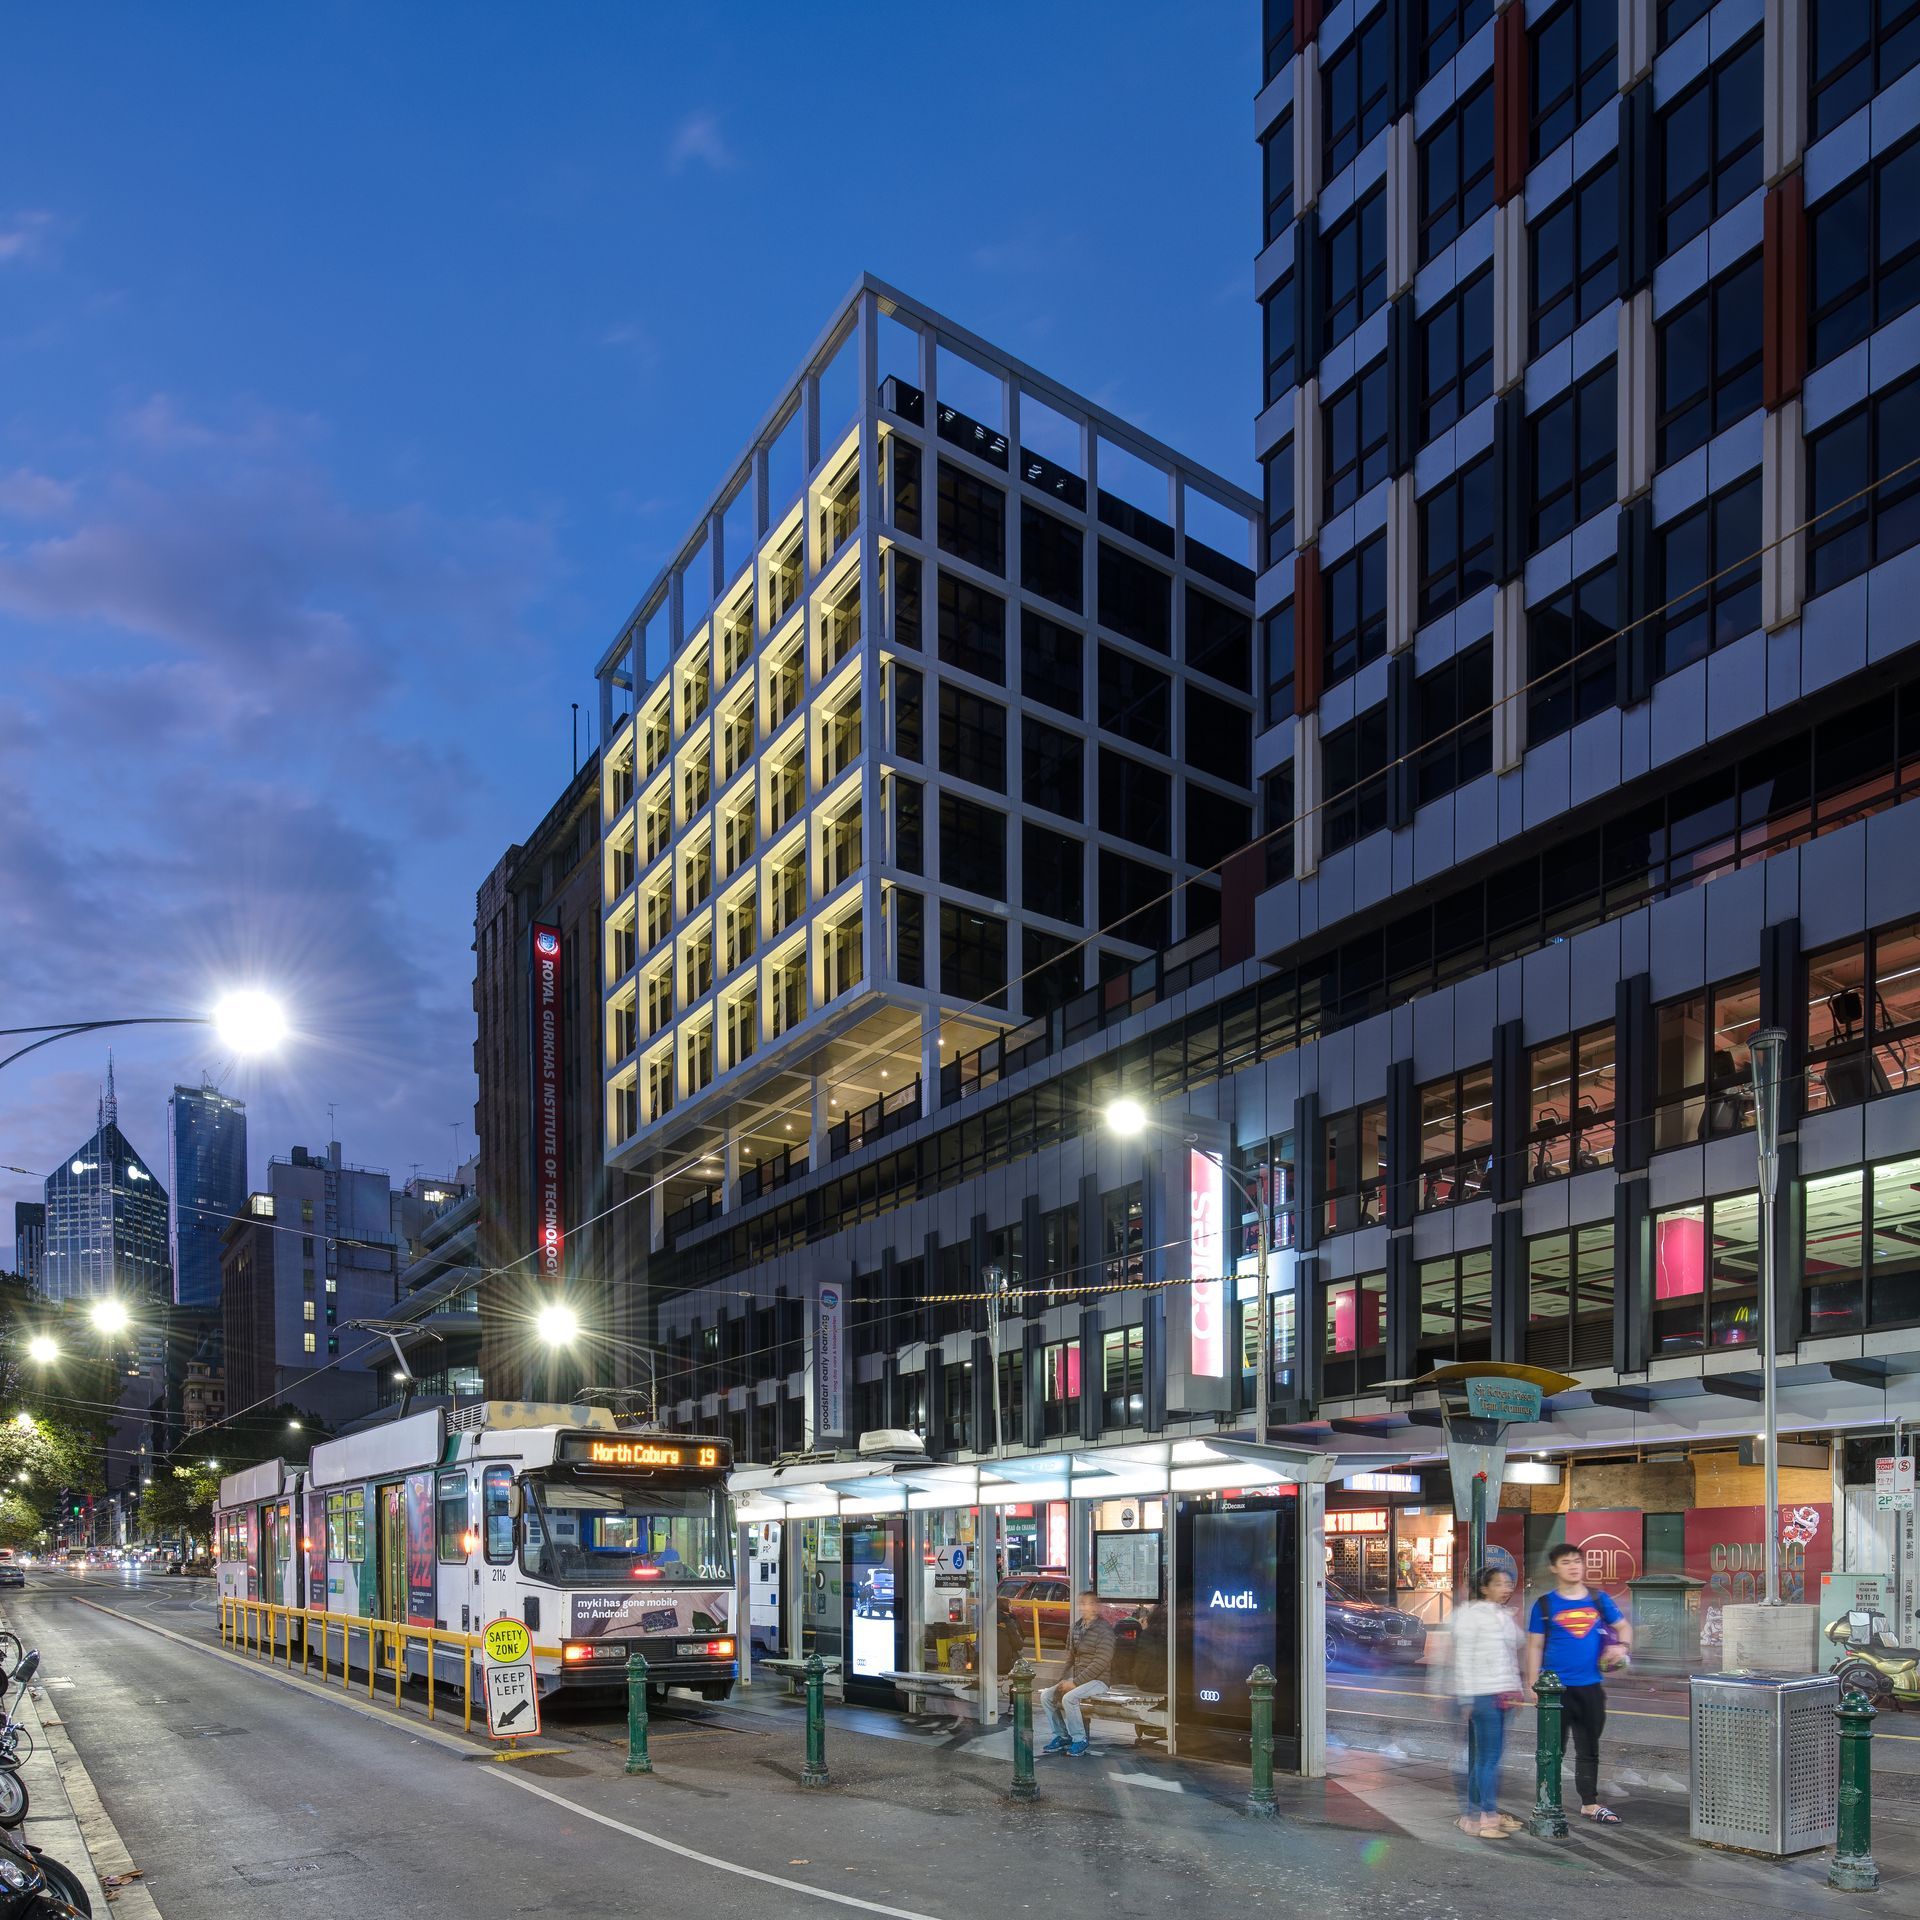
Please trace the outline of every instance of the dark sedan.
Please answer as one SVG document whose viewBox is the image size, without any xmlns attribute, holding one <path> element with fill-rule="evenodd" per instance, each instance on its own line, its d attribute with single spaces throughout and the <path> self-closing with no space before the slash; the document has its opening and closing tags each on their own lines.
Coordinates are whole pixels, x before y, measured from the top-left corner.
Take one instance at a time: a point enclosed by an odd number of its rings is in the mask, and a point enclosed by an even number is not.
<svg viewBox="0 0 1920 1920">
<path fill-rule="evenodd" d="M 1366 1662 L 1418 1663 L 1424 1655 L 1426 1625 L 1415 1615 L 1371 1601 L 1328 1579 L 1325 1613 L 1327 1663 Z"/>
</svg>

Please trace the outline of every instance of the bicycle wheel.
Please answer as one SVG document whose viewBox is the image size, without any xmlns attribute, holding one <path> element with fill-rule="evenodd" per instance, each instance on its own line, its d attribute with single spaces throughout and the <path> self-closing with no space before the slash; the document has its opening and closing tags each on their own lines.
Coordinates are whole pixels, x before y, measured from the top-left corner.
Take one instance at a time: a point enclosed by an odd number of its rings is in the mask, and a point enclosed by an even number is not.
<svg viewBox="0 0 1920 1920">
<path fill-rule="evenodd" d="M 7 1630 L 0 1630 L 0 1671 L 9 1677 L 25 1657 L 25 1647 L 16 1634 Z"/>
<path fill-rule="evenodd" d="M 17 1772 L 0 1769 L 0 1826 L 16 1828 L 25 1820 L 28 1810 L 28 1794 L 24 1783 Z"/>
</svg>

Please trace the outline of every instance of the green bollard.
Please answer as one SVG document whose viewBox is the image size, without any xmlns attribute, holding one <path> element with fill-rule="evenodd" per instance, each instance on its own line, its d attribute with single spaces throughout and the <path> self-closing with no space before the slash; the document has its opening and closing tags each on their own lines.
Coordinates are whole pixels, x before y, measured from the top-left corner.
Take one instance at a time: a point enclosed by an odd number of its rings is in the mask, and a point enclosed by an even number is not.
<svg viewBox="0 0 1920 1920">
<path fill-rule="evenodd" d="M 1248 1813 L 1257 1818 L 1273 1819 L 1276 1809 L 1273 1770 L 1273 1698 L 1277 1678 L 1266 1665 L 1260 1664 L 1252 1671 L 1247 1682 L 1251 1697 L 1251 1721 L 1252 1783 L 1247 1799 Z"/>
<path fill-rule="evenodd" d="M 1826 1880 L 1829 1886 L 1842 1891 L 1873 1891 L 1879 1886 L 1879 1871 L 1871 1853 L 1871 1738 L 1876 1711 L 1863 1691 L 1849 1689 L 1835 1710 L 1839 1725 L 1838 1837 Z"/>
<path fill-rule="evenodd" d="M 1552 1672 L 1542 1672 L 1534 1688 L 1538 1698 L 1536 1745 L 1536 1802 L 1529 1829 L 1537 1838 L 1567 1838 L 1569 1829 L 1562 1803 L 1562 1770 L 1563 1748 L 1561 1684 Z"/>
<path fill-rule="evenodd" d="M 1010 1677 L 1014 1748 L 1014 1771 L 1011 1794 L 1015 1800 L 1031 1802 L 1037 1798 L 1033 1742 L 1033 1686 L 1036 1670 L 1031 1660 L 1023 1655 L 1014 1664 Z"/>
<path fill-rule="evenodd" d="M 653 1772 L 648 1745 L 647 1679 L 648 1665 L 642 1652 L 636 1648 L 630 1655 L 627 1666 L 629 1748 L 625 1771 L 628 1775 Z"/>
<path fill-rule="evenodd" d="M 830 1782 L 825 1758 L 824 1737 L 824 1663 L 816 1652 L 809 1657 L 805 1665 L 806 1755 L 800 1778 L 802 1787 L 827 1786 Z"/>
</svg>

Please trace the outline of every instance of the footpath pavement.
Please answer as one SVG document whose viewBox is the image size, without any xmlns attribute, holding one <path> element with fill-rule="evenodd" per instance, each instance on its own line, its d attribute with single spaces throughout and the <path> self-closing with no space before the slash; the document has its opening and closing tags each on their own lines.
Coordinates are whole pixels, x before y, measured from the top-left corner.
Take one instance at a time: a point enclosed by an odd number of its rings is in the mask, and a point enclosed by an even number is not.
<svg viewBox="0 0 1920 1920">
<path fill-rule="evenodd" d="M 49 1695 L 68 1682 L 44 1675 L 22 1695 L 9 1690 L 8 1705 L 26 1732 L 32 1750 L 19 1771 L 30 1801 L 23 1836 L 81 1879 L 96 1916 L 105 1915 L 112 1904 L 124 1920 L 161 1920 L 158 1908 L 125 1847 Z M 11 1624 L 0 1615 L 0 1628 Z"/>
<path fill-rule="evenodd" d="M 49 1624 L 100 1647 L 103 1669 L 139 1660 L 143 1637 L 170 1669 L 194 1670 L 225 1716 L 279 1728 L 295 1749 L 323 1736 L 372 1772 L 390 1742 L 410 1743 L 416 1769 L 451 1758 L 460 1795 L 523 1804 L 505 1820 L 539 1848 L 549 1839 L 584 1869 L 635 1855 L 635 1871 L 658 1878 L 662 1851 L 673 1856 L 674 1905 L 684 1911 L 809 1913 L 823 1903 L 926 1920 L 958 1920 L 985 1912 L 1147 1916 L 1225 1898 L 1248 1910 L 1329 1920 L 1481 1920 L 1489 1909 L 1602 1908 L 1612 1920 L 1672 1920 L 1675 1898 L 1717 1902 L 1757 1914 L 1835 1914 L 1860 1899 L 1827 1890 L 1821 1853 L 1778 1864 L 1689 1842 L 1684 1794 L 1655 1779 L 1609 1787 L 1627 1823 L 1609 1831 L 1579 1824 L 1565 1841 L 1482 1841 L 1459 1833 L 1447 1756 L 1337 1749 L 1328 1780 L 1278 1782 L 1279 1818 L 1267 1823 L 1245 1811 L 1246 1771 L 1133 1747 L 1130 1734 L 1102 1737 L 1087 1760 L 1041 1759 L 1038 1802 L 1011 1802 L 1012 1730 L 836 1707 L 828 1712 L 828 1788 L 801 1787 L 805 1716 L 772 1685 L 716 1709 L 678 1701 L 653 1719 L 653 1775 L 626 1777 L 624 1725 L 604 1708 L 569 1705 L 548 1713 L 536 1754 L 501 1767 L 444 1712 L 428 1730 L 420 1701 L 367 1706 L 363 1684 L 351 1696 L 219 1650 L 208 1610 L 106 1591 L 103 1614 L 56 1600 Z M 1889 1810 L 1875 1830 L 1886 1912 L 1920 1912 L 1920 1833 Z M 1516 1754 L 1507 1777 L 1509 1807 L 1523 1813 L 1531 1801 L 1531 1765 Z"/>
</svg>

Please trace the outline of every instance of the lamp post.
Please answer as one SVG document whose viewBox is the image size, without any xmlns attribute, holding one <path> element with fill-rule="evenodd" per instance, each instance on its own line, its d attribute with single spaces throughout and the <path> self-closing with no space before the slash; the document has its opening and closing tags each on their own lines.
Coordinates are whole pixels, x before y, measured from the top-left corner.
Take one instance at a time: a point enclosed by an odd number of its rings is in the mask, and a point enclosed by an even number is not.
<svg viewBox="0 0 1920 1920">
<path fill-rule="evenodd" d="M 1778 1407 L 1777 1403 L 1775 1214 L 1777 1190 L 1781 1077 L 1788 1036 L 1777 1027 L 1756 1032 L 1749 1045 L 1755 1104 L 1760 1204 L 1759 1270 L 1761 1297 L 1760 1335 L 1762 1347 L 1765 1506 L 1764 1533 L 1765 1596 L 1762 1604 L 1772 1607 L 1781 1605 L 1779 1571 Z"/>
<path fill-rule="evenodd" d="M 1257 1347 L 1255 1417 L 1257 1439 L 1264 1444 L 1268 1440 L 1270 1415 L 1271 1305 L 1268 1289 L 1268 1262 L 1272 1231 L 1271 1192 L 1263 1194 L 1232 1168 L 1224 1151 L 1220 1162 L 1223 1175 L 1241 1197 L 1252 1205 L 1258 1221 L 1258 1242 L 1256 1262 L 1256 1343 Z M 1118 1138 L 1137 1138 L 1155 1123 L 1140 1101 L 1124 1096 L 1109 1103 L 1104 1112 L 1105 1123 Z"/>
<path fill-rule="evenodd" d="M 212 1009 L 202 1014 L 169 1016 L 136 1016 L 60 1022 L 0 1029 L 0 1038 L 39 1035 L 0 1058 L 0 1069 L 56 1040 L 93 1032 L 138 1025 L 182 1024 L 214 1027 L 224 1045 L 244 1057 L 273 1051 L 285 1037 L 288 1029 L 284 1012 L 274 997 L 250 988 L 227 993 Z"/>
</svg>

